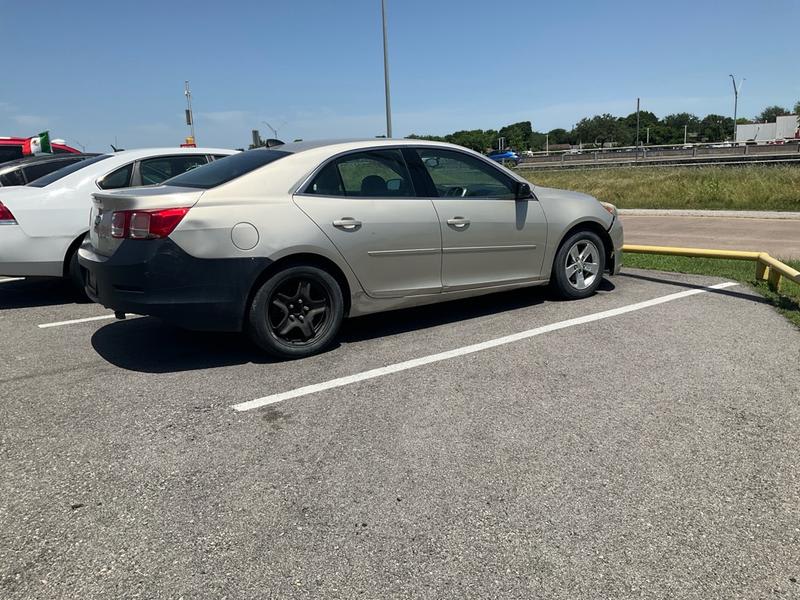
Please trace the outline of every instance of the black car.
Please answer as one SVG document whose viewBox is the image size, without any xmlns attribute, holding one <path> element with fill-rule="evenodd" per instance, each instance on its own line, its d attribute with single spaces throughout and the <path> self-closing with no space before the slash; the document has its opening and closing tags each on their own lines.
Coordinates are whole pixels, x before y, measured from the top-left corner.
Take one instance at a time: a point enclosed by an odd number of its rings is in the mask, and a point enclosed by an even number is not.
<svg viewBox="0 0 800 600">
<path fill-rule="evenodd" d="M 0 187 L 7 186 L 19 186 L 26 185 L 43 176 L 75 163 L 97 155 L 97 154 L 71 154 L 64 154 L 44 155 L 27 157 L 0 164 Z"/>
</svg>

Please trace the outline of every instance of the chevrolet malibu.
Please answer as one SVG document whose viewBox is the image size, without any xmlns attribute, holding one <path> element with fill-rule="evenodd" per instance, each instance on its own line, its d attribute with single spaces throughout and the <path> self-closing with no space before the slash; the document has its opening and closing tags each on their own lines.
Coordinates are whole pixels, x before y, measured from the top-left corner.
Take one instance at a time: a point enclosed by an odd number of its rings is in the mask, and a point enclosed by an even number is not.
<svg viewBox="0 0 800 600">
<path fill-rule="evenodd" d="M 157 187 L 95 193 L 89 235 L 79 252 L 79 263 L 85 270 L 85 289 L 92 299 L 117 312 L 156 316 L 191 330 L 246 331 L 263 350 L 279 358 L 298 358 L 320 352 L 335 340 L 343 318 L 548 283 L 565 299 L 583 298 L 595 293 L 606 269 L 615 275 L 621 267 L 622 228 L 614 207 L 584 194 L 530 186 L 528 182 L 488 158 L 458 146 L 421 140 L 302 142 L 244 152 L 178 176 Z"/>
</svg>

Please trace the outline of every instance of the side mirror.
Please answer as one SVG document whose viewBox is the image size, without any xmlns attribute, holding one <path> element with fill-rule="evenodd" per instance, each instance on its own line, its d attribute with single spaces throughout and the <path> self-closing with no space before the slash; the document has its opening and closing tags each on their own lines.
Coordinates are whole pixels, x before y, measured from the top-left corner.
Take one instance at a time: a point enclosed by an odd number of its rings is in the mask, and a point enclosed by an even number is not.
<svg viewBox="0 0 800 600">
<path fill-rule="evenodd" d="M 387 180 L 386 184 L 387 190 L 392 192 L 396 192 L 400 191 L 402 185 L 402 181 L 399 177 L 394 179 Z"/>
<path fill-rule="evenodd" d="M 431 168 L 438 168 L 440 163 L 438 157 L 429 157 L 424 160 L 424 163 L 426 167 Z"/>
<path fill-rule="evenodd" d="M 532 192 L 529 183 L 517 182 L 515 186 L 515 200 L 526 200 L 532 197 Z"/>
</svg>

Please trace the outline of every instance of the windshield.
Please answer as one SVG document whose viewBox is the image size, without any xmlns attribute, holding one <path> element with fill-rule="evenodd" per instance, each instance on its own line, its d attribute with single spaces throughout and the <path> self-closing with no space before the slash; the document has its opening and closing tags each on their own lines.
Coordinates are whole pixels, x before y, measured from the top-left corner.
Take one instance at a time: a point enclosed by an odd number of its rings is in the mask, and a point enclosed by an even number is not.
<svg viewBox="0 0 800 600">
<path fill-rule="evenodd" d="M 112 155 L 98 155 L 98 156 L 77 162 L 52 172 L 29 183 L 28 186 L 42 188 L 68 175 L 95 163 L 110 157 Z"/>
<path fill-rule="evenodd" d="M 167 180 L 162 185 L 166 185 L 204 189 L 210 189 L 232 180 L 263 166 L 284 157 L 289 156 L 290 153 L 269 149 L 257 149 L 239 153 L 220 159 L 216 160 L 209 164 L 189 171 Z"/>
</svg>

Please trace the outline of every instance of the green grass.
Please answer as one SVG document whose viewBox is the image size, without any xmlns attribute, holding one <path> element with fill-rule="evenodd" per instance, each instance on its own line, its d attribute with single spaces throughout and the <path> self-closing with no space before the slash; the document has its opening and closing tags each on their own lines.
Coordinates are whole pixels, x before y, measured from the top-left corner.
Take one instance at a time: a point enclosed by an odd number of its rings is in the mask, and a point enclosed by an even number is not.
<svg viewBox="0 0 800 600">
<path fill-rule="evenodd" d="M 749 165 L 740 167 L 656 167 L 537 171 L 519 170 L 518 172 L 537 185 L 567 189 L 584 192 L 622 208 L 747 210 L 800 211 L 800 167 L 785 165 Z"/>
<path fill-rule="evenodd" d="M 756 282 L 755 277 L 755 263 L 750 261 L 724 260 L 626 253 L 623 260 L 625 267 L 657 270 L 714 276 L 734 280 L 748 285 L 764 296 L 766 300 L 800 328 L 800 286 L 792 281 L 782 278 L 779 292 L 772 292 L 765 282 Z M 785 260 L 784 263 L 800 271 L 800 260 Z"/>
</svg>

